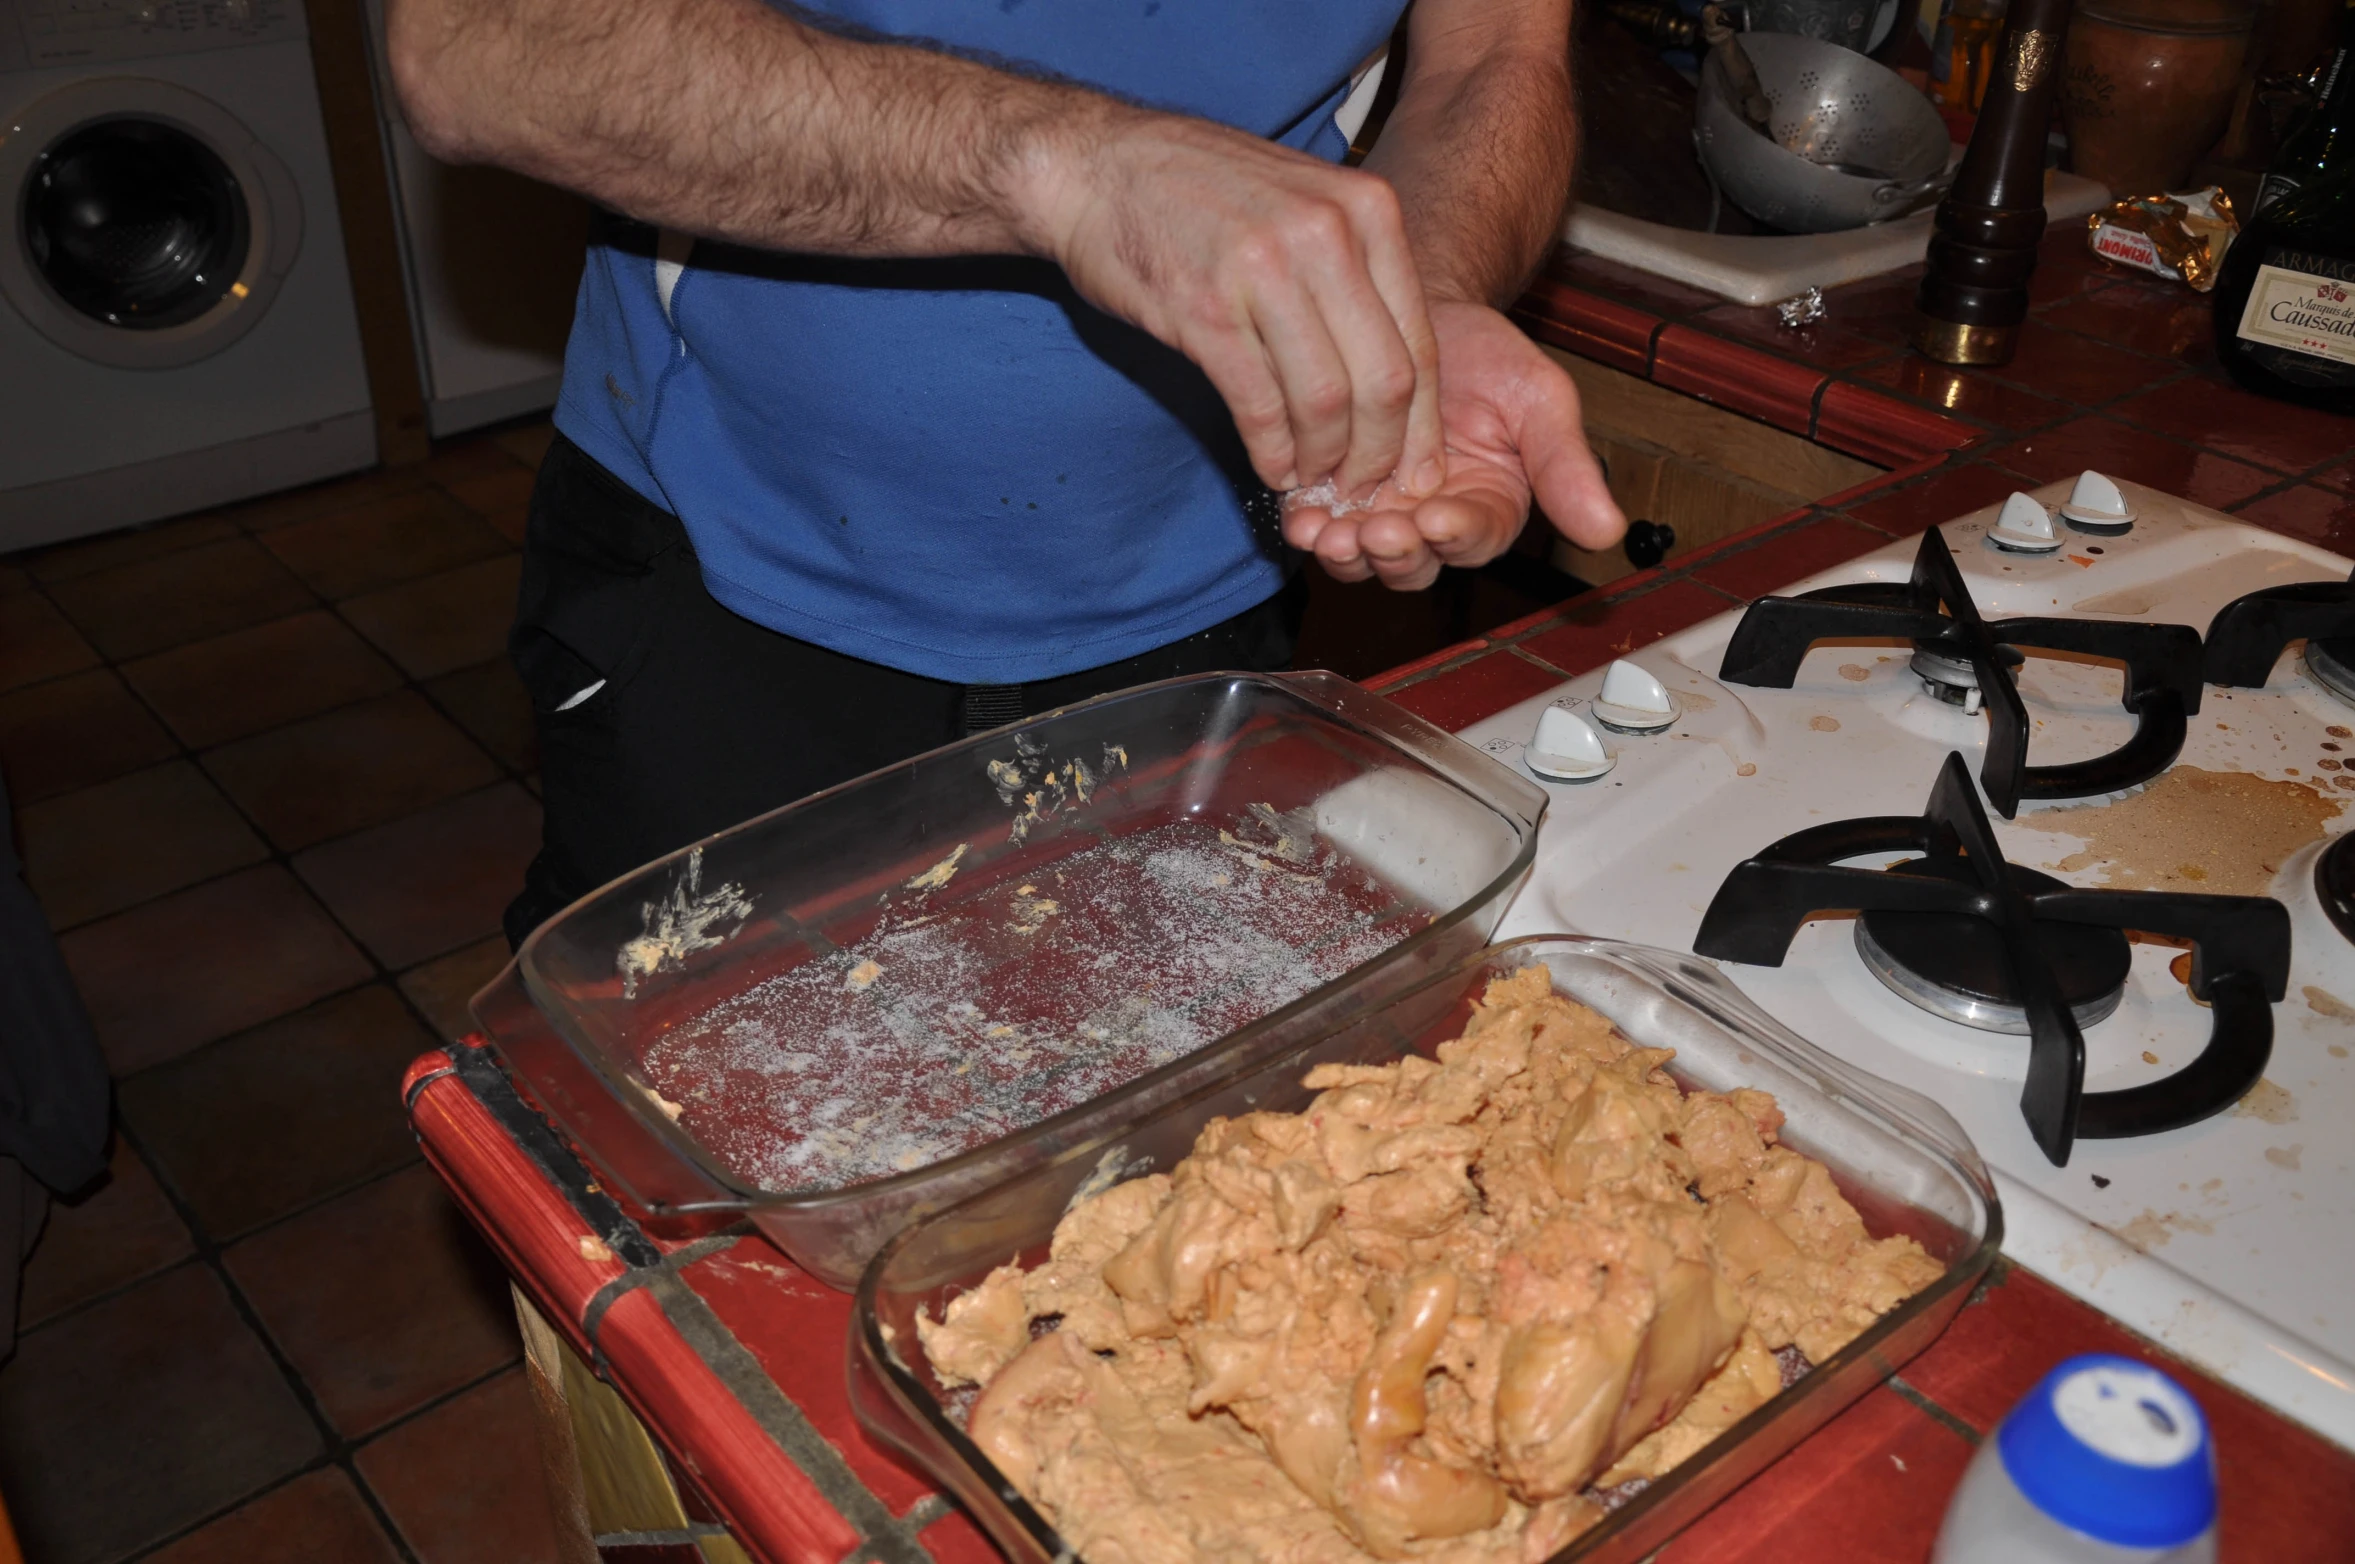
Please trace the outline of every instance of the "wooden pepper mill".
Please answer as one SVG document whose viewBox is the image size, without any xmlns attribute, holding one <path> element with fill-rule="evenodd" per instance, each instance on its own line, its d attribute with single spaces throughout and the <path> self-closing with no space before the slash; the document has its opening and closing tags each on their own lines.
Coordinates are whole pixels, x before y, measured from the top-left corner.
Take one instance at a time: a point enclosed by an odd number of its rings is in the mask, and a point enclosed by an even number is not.
<svg viewBox="0 0 2355 1564">
<path fill-rule="evenodd" d="M 1962 164 L 1937 213 L 1918 299 L 1921 318 L 1914 340 L 1920 351 L 1941 363 L 1993 365 L 2010 361 L 2028 306 L 2027 288 L 2044 228 L 2044 153 L 2054 94 L 2058 88 L 2070 0 L 2011 0 L 1996 47 L 1994 70 Z"/>
</svg>

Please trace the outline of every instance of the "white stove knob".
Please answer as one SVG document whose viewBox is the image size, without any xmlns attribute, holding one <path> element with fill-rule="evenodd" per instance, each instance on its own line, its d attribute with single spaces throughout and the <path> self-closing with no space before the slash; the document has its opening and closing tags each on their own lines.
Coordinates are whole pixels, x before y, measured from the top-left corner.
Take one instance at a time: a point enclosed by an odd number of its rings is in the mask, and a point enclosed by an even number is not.
<svg viewBox="0 0 2355 1564">
<path fill-rule="evenodd" d="M 1996 522 L 1987 535 L 1998 549 L 2023 553 L 2048 553 L 2057 551 L 2064 542 L 2054 525 L 2052 516 L 2043 505 L 2026 493 L 2016 492 L 2007 499 Z"/>
<path fill-rule="evenodd" d="M 2060 515 L 2078 529 L 2099 534 L 2122 532 L 2132 527 L 2138 515 L 2125 499 L 2115 481 L 2097 471 L 2087 470 L 2077 480 L 2069 498 L 2060 508 Z"/>
<path fill-rule="evenodd" d="M 1613 661 L 1606 673 L 1601 692 L 1592 704 L 1593 715 L 1607 727 L 1626 732 L 1645 733 L 1666 729 L 1680 714 L 1680 705 L 1655 676 L 1631 661 Z"/>
<path fill-rule="evenodd" d="M 1569 781 L 1593 780 L 1611 769 L 1615 762 L 1594 726 L 1573 711 L 1555 705 L 1544 710 L 1524 757 L 1532 771 L 1549 779 Z"/>
</svg>

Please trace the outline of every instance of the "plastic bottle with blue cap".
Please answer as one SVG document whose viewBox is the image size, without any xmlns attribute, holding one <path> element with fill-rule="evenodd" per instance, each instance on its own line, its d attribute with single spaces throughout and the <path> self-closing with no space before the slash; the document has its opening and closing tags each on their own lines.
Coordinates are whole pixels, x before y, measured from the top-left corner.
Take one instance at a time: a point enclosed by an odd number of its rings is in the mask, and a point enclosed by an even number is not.
<svg viewBox="0 0 2355 1564">
<path fill-rule="evenodd" d="M 2216 1466 L 2207 1426 L 2197 1403 L 2172 1378 L 2147 1364 L 2115 1355 L 2083 1355 L 2063 1361 L 2016 1407 L 1974 1457 L 1948 1509 L 1932 1559 L 1935 1564 L 2209 1564 L 2216 1559 Z"/>
</svg>

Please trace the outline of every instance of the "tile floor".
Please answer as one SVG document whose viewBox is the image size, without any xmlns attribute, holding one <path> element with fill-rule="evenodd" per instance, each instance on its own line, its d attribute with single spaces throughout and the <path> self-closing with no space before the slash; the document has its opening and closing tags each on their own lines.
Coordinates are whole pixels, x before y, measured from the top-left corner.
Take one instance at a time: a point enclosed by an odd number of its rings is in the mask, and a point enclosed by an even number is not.
<svg viewBox="0 0 2355 1564">
<path fill-rule="evenodd" d="M 0 1373 L 0 1484 L 31 1564 L 538 1563 L 555 1558 L 507 1290 L 496 1264 L 420 1161 L 394 1088 L 407 1060 L 464 1025 L 465 998 L 505 959 L 497 923 L 539 830 L 527 703 L 502 654 L 526 501 L 545 426 L 447 444 L 422 468 L 366 476 L 0 562 L 0 746 L 29 877 L 57 929 L 118 1080 L 113 1177 L 79 1205 L 58 1208 L 27 1270 L 18 1354 Z"/>
<path fill-rule="evenodd" d="M 536 1564 L 553 1556 L 514 1324 L 498 1267 L 419 1159 L 394 1086 L 411 1057 L 466 1026 L 465 1001 L 506 957 L 497 919 L 536 843 L 535 761 L 526 697 L 503 657 L 530 481 L 549 434 L 544 424 L 446 443 L 424 467 L 375 473 L 0 562 L 0 748 L 29 877 L 58 931 L 119 1083 L 113 1176 L 80 1204 L 57 1209 L 27 1271 L 19 1352 L 0 1372 L 0 1486 L 32 1564 L 410 1560 L 414 1564 Z M 1316 581 L 1300 660 L 1362 677 L 1557 601 L 1573 584 L 1520 555 L 1412 598 Z"/>
</svg>

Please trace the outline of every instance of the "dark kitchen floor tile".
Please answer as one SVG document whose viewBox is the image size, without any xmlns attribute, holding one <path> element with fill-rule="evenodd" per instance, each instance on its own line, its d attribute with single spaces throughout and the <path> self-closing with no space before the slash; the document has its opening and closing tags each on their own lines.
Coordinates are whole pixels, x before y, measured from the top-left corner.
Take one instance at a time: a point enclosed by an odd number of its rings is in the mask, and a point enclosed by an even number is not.
<svg viewBox="0 0 2355 1564">
<path fill-rule="evenodd" d="M 404 1067 L 434 1041 L 389 986 L 378 983 L 134 1074 L 117 1087 L 121 1116 L 211 1237 L 222 1242 L 417 1158 L 417 1146 L 398 1095 Z"/>
<path fill-rule="evenodd" d="M 388 968 L 406 967 L 497 932 L 505 905 L 521 890 L 523 871 L 540 846 L 540 810 L 536 799 L 509 782 L 301 854 L 294 867 L 336 914 Z"/>
<path fill-rule="evenodd" d="M 31 590 L 0 595 L 0 691 L 11 690 L 97 665 L 99 656 L 44 596 Z"/>
<path fill-rule="evenodd" d="M 454 482 L 516 469 L 520 462 L 502 447 L 496 434 L 472 433 L 440 440 L 423 465 L 424 472 L 438 486 L 447 488 Z"/>
<path fill-rule="evenodd" d="M 552 422 L 544 420 L 517 425 L 501 431 L 492 437 L 496 444 L 515 460 L 536 471 L 556 433 Z"/>
<path fill-rule="evenodd" d="M 207 1266 L 184 1265 L 25 1336 L 0 1378 L 0 1480 L 27 1557 L 43 1564 L 98 1564 L 160 1539 L 278 1480 L 311 1460 L 320 1447 L 319 1431 Z"/>
<path fill-rule="evenodd" d="M 2001 501 L 2028 486 L 2019 476 L 1973 462 L 1939 469 L 1920 480 L 1883 495 L 1844 507 L 1846 514 L 1897 537 L 1910 537 L 1955 517 Z"/>
<path fill-rule="evenodd" d="M 557 1564 L 558 1535 L 542 1478 L 528 1385 L 520 1367 L 477 1387 L 363 1447 L 355 1457 L 359 1469 L 422 1564 Z"/>
<path fill-rule="evenodd" d="M 1909 398 L 1931 404 L 1960 417 L 2014 432 L 2044 427 L 2074 415 L 2075 410 L 2064 403 L 1998 381 L 1978 372 L 1940 364 L 1915 354 L 1905 354 L 1853 371 L 1852 378 L 1888 387 Z"/>
<path fill-rule="evenodd" d="M 124 1137 L 117 1136 L 105 1181 L 73 1203 L 53 1202 L 46 1225 L 26 1266 L 19 1306 L 20 1328 L 29 1329 L 54 1316 L 163 1269 L 193 1254 L 194 1240 L 151 1171 Z"/>
<path fill-rule="evenodd" d="M 2310 481 L 2336 492 L 2345 493 L 2355 493 L 2355 461 L 2348 461 L 2337 465 L 2313 476 Z"/>
<path fill-rule="evenodd" d="M 471 999 L 502 970 L 511 955 L 503 935 L 495 935 L 409 970 L 398 979 L 401 991 L 424 1016 L 442 1042 L 456 1041 L 477 1029 L 468 1006 Z"/>
<path fill-rule="evenodd" d="M 426 692 L 459 722 L 464 729 L 506 766 L 517 771 L 534 771 L 540 762 L 529 694 L 508 658 L 502 656 L 428 682 Z"/>
<path fill-rule="evenodd" d="M 179 760 L 25 806 L 16 813 L 27 878 L 56 929 L 63 930 L 268 857 L 268 849 L 195 765 Z"/>
<path fill-rule="evenodd" d="M 254 1026 L 364 980 L 371 974 L 367 962 L 291 874 L 277 865 L 262 865 L 70 931 L 60 943 L 117 1076 L 165 1061 L 211 1039 Z"/>
<path fill-rule="evenodd" d="M 419 1165 L 383 1178 L 248 1238 L 225 1251 L 225 1263 L 272 1337 L 301 1374 L 331 1422 L 349 1438 L 358 1438 L 519 1358 L 520 1345 L 505 1274 L 429 1168 Z"/>
<path fill-rule="evenodd" d="M 401 675 L 334 614 L 317 609 L 124 664 L 121 673 L 191 748 L 205 749 L 400 687 Z"/>
<path fill-rule="evenodd" d="M 117 530 L 99 536 L 57 544 L 22 557 L 26 569 L 35 579 L 45 582 L 66 580 L 115 566 L 152 559 L 238 535 L 237 525 L 218 513 L 205 513 L 149 525 Z"/>
<path fill-rule="evenodd" d="M 2111 410 L 2114 415 L 2202 445 L 2227 455 L 2285 472 L 2303 472 L 2344 456 L 2355 436 L 2348 418 L 2277 401 L 2252 397 L 2236 388 L 2219 386 L 2204 379 L 2181 380 L 2129 399 Z"/>
<path fill-rule="evenodd" d="M 108 658 L 126 659 L 275 619 L 314 606 L 311 592 L 251 538 L 239 536 L 150 559 L 113 567 L 52 584 L 49 590 L 62 609 Z"/>
<path fill-rule="evenodd" d="M 349 621 L 414 678 L 426 679 L 503 655 L 515 607 L 520 558 L 512 555 L 488 560 L 346 601 L 340 609 Z"/>
<path fill-rule="evenodd" d="M 510 544 L 497 531 L 439 489 L 429 488 L 381 499 L 274 530 L 263 537 L 264 544 L 313 590 L 330 599 L 347 598 L 509 551 Z"/>
<path fill-rule="evenodd" d="M 1911 1561 L 1927 1559 L 1949 1498 L 1974 1452 L 1973 1444 L 1887 1387 L 1877 1387 L 1691 1526 L 1657 1554 L 1659 1564 L 1776 1564 L 1795 1559 Z"/>
<path fill-rule="evenodd" d="M 257 499 L 222 512 L 247 532 L 260 533 L 393 496 L 414 492 L 429 485 L 431 479 L 418 465 L 386 469 L 330 481 Z"/>
<path fill-rule="evenodd" d="M 2181 377 L 2180 368 L 2042 324 L 2040 317 L 2032 316 L 2022 327 L 2014 357 L 2005 365 L 1987 367 L 1982 373 L 2040 394 L 2083 407 L 2097 406 L 2148 388 L 2160 379 Z"/>
<path fill-rule="evenodd" d="M 264 1494 L 222 1518 L 149 1555 L 140 1564 L 398 1564 L 401 1556 L 346 1472 L 333 1466 L 308 1473 Z"/>
<path fill-rule="evenodd" d="M 2339 493 L 2311 484 L 2297 484 L 2249 503 L 2235 512 L 2238 519 L 2345 554 L 2355 547 L 2355 495 Z"/>
<path fill-rule="evenodd" d="M 2087 416 L 1982 453 L 1986 461 L 2044 484 L 2091 468 L 2124 477 L 2213 508 L 2230 508 L 2279 480 L 2272 473 L 2106 417 Z"/>
<path fill-rule="evenodd" d="M 5 771 L 11 803 L 19 807 L 36 800 L 88 786 L 171 757 L 177 750 L 171 738 L 110 670 L 94 669 L 0 695 L 0 769 Z"/>
<path fill-rule="evenodd" d="M 1694 579 L 1745 600 L 1783 590 L 1804 577 L 1846 561 L 1890 542 L 1882 532 L 1842 518 L 1826 517 L 1766 537 L 1737 552 L 1715 555 L 1692 571 Z"/>
<path fill-rule="evenodd" d="M 443 483 L 450 495 L 517 545 L 522 542 L 529 498 L 537 473 L 532 469 L 510 465 L 506 469 Z"/>
<path fill-rule="evenodd" d="M 278 846 L 292 851 L 392 819 L 486 783 L 498 776 L 496 765 L 421 696 L 404 690 L 339 709 L 214 749 L 201 757 L 205 768 Z"/>
</svg>

